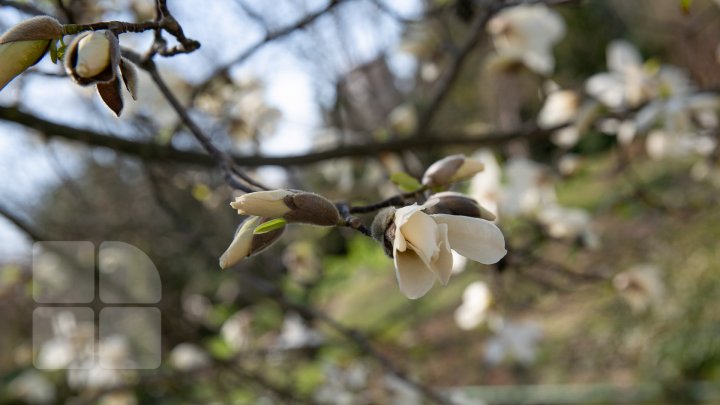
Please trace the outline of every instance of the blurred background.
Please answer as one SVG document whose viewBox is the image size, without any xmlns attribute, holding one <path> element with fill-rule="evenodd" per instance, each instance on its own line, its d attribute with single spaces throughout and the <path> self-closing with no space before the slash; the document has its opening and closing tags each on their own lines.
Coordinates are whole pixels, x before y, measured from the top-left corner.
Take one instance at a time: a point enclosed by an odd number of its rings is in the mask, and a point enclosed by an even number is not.
<svg viewBox="0 0 720 405">
<path fill-rule="evenodd" d="M 377 243 L 353 230 L 293 225 L 269 250 L 222 272 L 217 263 L 242 219 L 227 204 L 240 193 L 232 189 L 146 73 L 140 70 L 138 101 L 125 94 L 125 111 L 117 119 L 91 87 L 80 87 L 47 58 L 2 89 L 0 99 L 0 403 L 262 403 L 402 404 L 446 402 L 459 404 L 662 403 L 720 402 L 720 228 L 718 147 L 720 6 L 711 0 L 598 0 L 513 2 L 502 0 L 300 0 L 290 1 L 218 0 L 210 2 L 175 0 L 167 4 L 187 35 L 203 44 L 197 52 L 156 59 L 160 73 L 191 116 L 221 150 L 231 153 L 253 178 L 272 187 L 298 188 L 362 206 L 400 193 L 389 177 L 399 171 L 419 178 L 432 162 L 458 152 L 485 162 L 485 171 L 455 186 L 496 214 L 510 253 L 498 264 L 487 266 L 456 257 L 452 280 L 411 301 L 398 290 L 392 262 Z M 83 311 L 60 310 L 50 315 L 53 330 L 47 343 L 33 345 L 32 243 L 43 241 L 121 241 L 144 251 L 159 273 L 162 295 L 154 305 L 162 315 L 159 368 L 67 370 L 72 356 L 92 350 L 92 321 Z M 149 0 L 0 1 L 0 32 L 33 15 L 50 14 L 63 22 L 152 21 L 156 4 Z M 120 368 L 145 339 L 135 330 L 127 336 L 108 336 L 100 361 Z M 121 46 L 142 54 L 153 44 L 153 32 L 120 35 Z M 87 306 L 98 312 L 103 304 L 96 299 Z M 360 216 L 368 226 L 373 215 Z"/>
</svg>

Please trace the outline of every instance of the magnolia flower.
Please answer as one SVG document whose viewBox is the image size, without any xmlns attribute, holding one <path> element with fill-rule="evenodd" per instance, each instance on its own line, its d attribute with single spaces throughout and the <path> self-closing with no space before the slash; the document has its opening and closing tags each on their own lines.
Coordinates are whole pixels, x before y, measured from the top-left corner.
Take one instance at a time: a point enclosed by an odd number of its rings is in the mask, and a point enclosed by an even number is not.
<svg viewBox="0 0 720 405">
<path fill-rule="evenodd" d="M 284 231 L 285 227 L 283 226 L 279 228 L 265 233 L 257 234 L 254 233 L 257 227 L 263 223 L 265 219 L 255 216 L 251 216 L 245 220 L 236 232 L 233 240 L 231 244 L 219 259 L 220 268 L 225 269 L 233 265 L 243 259 L 258 253 L 269 247 L 281 237 Z"/>
<path fill-rule="evenodd" d="M 716 148 L 716 140 L 712 136 L 704 133 L 706 128 L 714 128 L 718 126 L 717 111 L 720 107 L 720 97 L 713 94 L 699 94 L 693 93 L 694 87 L 685 73 L 680 69 L 670 66 L 662 66 L 657 74 L 658 90 L 658 97 L 640 110 L 634 119 L 634 130 L 641 133 L 651 130 L 646 142 L 647 153 L 651 158 L 658 159 L 669 156 L 679 157 L 693 154 L 708 155 Z"/>
<path fill-rule="evenodd" d="M 318 331 L 308 327 L 303 319 L 297 313 L 291 313 L 286 315 L 283 321 L 282 330 L 275 345 L 278 350 L 285 350 L 306 347 L 313 347 L 319 345 L 325 340 L 323 335 Z"/>
<path fill-rule="evenodd" d="M 594 75 L 586 82 L 586 90 L 589 94 L 608 107 L 615 109 L 631 108 L 641 105 L 652 93 L 652 83 L 650 74 L 643 65 L 642 58 L 633 44 L 623 40 L 614 40 L 607 47 L 607 60 L 608 72 Z"/>
<path fill-rule="evenodd" d="M 531 70 L 543 75 L 551 74 L 555 63 L 552 51 L 553 46 L 562 38 L 565 32 L 564 22 L 558 14 L 543 4 L 521 5 L 503 10 L 495 15 L 487 24 L 487 30 L 492 35 L 497 54 L 496 58 L 492 62 L 494 66 L 505 67 L 519 62 Z"/>
<path fill-rule="evenodd" d="M 574 240 L 580 239 L 585 246 L 593 248 L 598 247 L 599 243 L 599 239 L 591 227 L 591 218 L 588 212 L 579 208 L 575 208 L 565 207 L 558 204 L 551 204 L 543 206 L 537 214 L 537 219 L 551 237 L 559 239 Z"/>
<path fill-rule="evenodd" d="M 436 204 L 438 200 L 432 199 L 420 206 L 415 204 L 394 210 L 392 208 L 379 213 L 373 225 L 373 237 L 384 242 L 386 250 L 394 259 L 396 274 L 400 289 L 408 298 L 415 299 L 424 296 L 438 279 L 444 286 L 448 282 L 452 272 L 453 262 L 451 249 L 470 259 L 486 264 L 496 263 L 506 254 L 504 237 L 496 225 L 484 219 L 453 215 L 441 214 L 428 215 L 424 210 Z"/>
<path fill-rule="evenodd" d="M 418 123 L 418 118 L 416 109 L 411 103 L 404 103 L 394 108 L 389 114 L 387 118 L 390 130 L 395 134 L 400 135 L 409 135 L 416 131 Z"/>
<path fill-rule="evenodd" d="M 505 166 L 505 171 L 507 182 L 502 191 L 502 202 L 500 206 L 503 214 L 512 216 L 535 214 L 538 210 L 544 206 L 555 203 L 556 199 L 555 191 L 548 178 L 547 170 L 544 166 L 525 158 L 520 158 L 516 157 L 509 160 Z"/>
<path fill-rule="evenodd" d="M 98 92 L 104 102 L 118 117 L 123 107 L 122 93 L 120 86 L 120 78 L 133 99 L 137 99 L 137 73 L 132 62 L 120 56 L 120 45 L 117 37 L 111 30 L 89 32 L 78 35 L 68 47 L 64 58 L 66 71 L 73 79 L 77 83 L 84 86 L 95 84 Z"/>
<path fill-rule="evenodd" d="M 322 196 L 312 193 L 287 190 L 273 190 L 249 193 L 236 197 L 235 201 L 230 204 L 232 208 L 237 209 L 239 215 L 249 215 L 267 218 L 282 218 L 289 222 L 305 223 L 323 226 L 335 226 L 342 220 L 334 204 Z"/>
<path fill-rule="evenodd" d="M 220 335 L 230 348 L 235 352 L 245 349 L 250 344 L 252 336 L 251 333 L 251 323 L 252 319 L 250 313 L 245 311 L 238 311 L 224 322 L 220 330 Z"/>
<path fill-rule="evenodd" d="M 498 202 L 501 192 L 501 169 L 492 151 L 483 149 L 476 152 L 472 157 L 480 162 L 484 165 L 484 170 L 473 177 L 469 187 L 469 193 L 479 204 L 497 217 L 498 213 Z"/>
<path fill-rule="evenodd" d="M 466 330 L 473 329 L 482 323 L 486 319 L 488 310 L 492 301 L 491 293 L 486 283 L 480 281 L 476 281 L 467 286 L 462 296 L 463 302 L 454 313 L 454 319 L 459 328 Z"/>
<path fill-rule="evenodd" d="M 433 187 L 448 185 L 452 183 L 470 178 L 484 169 L 484 165 L 479 161 L 475 159 L 465 157 L 464 155 L 459 154 L 449 156 L 433 163 L 425 172 L 422 179 L 422 184 Z"/>
<path fill-rule="evenodd" d="M 626 301 L 634 313 L 642 313 L 654 307 L 658 308 L 664 300 L 666 295 L 665 286 L 661 278 L 661 272 L 659 268 L 652 264 L 639 264 L 632 267 L 626 271 L 618 274 L 613 279 L 613 285 Z"/>
<path fill-rule="evenodd" d="M 48 404 L 55 403 L 56 393 L 56 389 L 52 382 L 41 373 L 35 370 L 26 370 L 9 382 L 7 388 L 10 395 L 16 399 L 24 401 L 23 403 L 34 404 Z"/>
<path fill-rule="evenodd" d="M 178 370 L 185 371 L 206 367 L 211 364 L 211 360 L 209 356 L 202 348 L 190 343 L 181 343 L 173 348 L 170 354 L 169 361 L 172 367 Z"/>
<path fill-rule="evenodd" d="M 0 91 L 15 77 L 41 60 L 48 50 L 62 35 L 62 27 L 56 19 L 48 16 L 37 16 L 24 21 L 4 33 L 0 38 Z"/>
<path fill-rule="evenodd" d="M 495 330 L 495 335 L 487 341 L 485 348 L 485 359 L 489 364 L 496 365 L 500 363 L 507 358 L 514 360 L 521 364 L 526 365 L 532 364 L 535 360 L 537 343 L 542 338 L 542 331 L 537 323 L 532 321 L 518 322 L 513 322 L 501 319 L 496 322 L 491 322 L 491 328 Z"/>
<path fill-rule="evenodd" d="M 592 101 L 588 101 L 582 104 L 580 96 L 577 92 L 570 90 L 558 90 L 550 93 L 547 98 L 538 115 L 537 122 L 539 127 L 543 129 L 548 129 L 564 125 L 566 126 L 557 130 L 552 134 L 551 139 L 556 145 L 567 148 L 571 148 L 578 142 L 580 137 L 592 124 L 598 112 L 599 103 Z"/>
</svg>

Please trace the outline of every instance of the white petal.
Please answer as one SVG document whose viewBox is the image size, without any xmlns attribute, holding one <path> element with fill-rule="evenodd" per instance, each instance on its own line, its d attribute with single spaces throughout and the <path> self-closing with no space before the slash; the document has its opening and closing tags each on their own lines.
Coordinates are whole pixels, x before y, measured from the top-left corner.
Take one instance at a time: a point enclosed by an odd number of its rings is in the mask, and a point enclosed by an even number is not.
<svg viewBox="0 0 720 405">
<path fill-rule="evenodd" d="M 452 273 L 453 263 L 453 258 L 448 238 L 448 226 L 445 224 L 438 224 L 439 237 L 441 242 L 437 256 L 430 264 L 430 268 L 436 275 L 443 285 L 447 285 L 447 284 Z"/>
<path fill-rule="evenodd" d="M 419 256 L 412 251 L 402 252 L 394 251 L 394 258 L 396 274 L 401 292 L 411 299 L 416 299 L 425 295 L 434 284 L 436 277 L 419 257 Z"/>
<path fill-rule="evenodd" d="M 460 216 L 440 214 L 431 215 L 435 221 L 439 223 L 443 223 L 448 225 L 448 237 L 451 248 L 466 257 L 484 264 L 493 264 L 500 260 L 506 253 L 504 237 L 499 228 L 491 222 L 482 219 Z"/>
<path fill-rule="evenodd" d="M 590 77 L 586 83 L 586 92 L 605 105 L 612 108 L 619 108 L 623 106 L 624 101 L 625 83 L 622 76 L 616 73 L 601 73 Z"/>
<path fill-rule="evenodd" d="M 250 252 L 253 236 L 253 231 L 257 226 L 260 218 L 256 217 L 250 217 L 243 224 L 240 230 L 236 234 L 231 244 L 219 259 L 220 268 L 225 269 L 235 264 L 247 256 Z"/>
<path fill-rule="evenodd" d="M 419 211 L 413 214 L 407 219 L 406 223 L 397 229 L 396 236 L 397 240 L 397 233 L 401 233 L 410 246 L 420 257 L 425 263 L 429 263 L 437 253 L 439 248 L 439 231 L 436 222 L 428 215 Z"/>
<path fill-rule="evenodd" d="M 627 41 L 621 40 L 615 40 L 608 45 L 607 52 L 607 63 L 609 71 L 623 72 L 629 69 L 639 68 L 642 64 L 642 58 L 637 49 L 634 45 Z"/>
<path fill-rule="evenodd" d="M 97 31 L 89 34 L 80 40 L 78 44 L 77 61 L 75 68 L 78 75 L 84 78 L 89 78 L 99 74 L 107 67 L 110 62 L 110 42 L 103 31 Z"/>
<path fill-rule="evenodd" d="M 294 193 L 287 190 L 272 190 L 270 191 L 262 191 L 245 194 L 238 197 L 229 205 L 238 210 L 238 214 L 243 215 L 251 215 L 269 218 L 277 218 L 291 210 L 284 202 L 284 198 Z"/>
</svg>

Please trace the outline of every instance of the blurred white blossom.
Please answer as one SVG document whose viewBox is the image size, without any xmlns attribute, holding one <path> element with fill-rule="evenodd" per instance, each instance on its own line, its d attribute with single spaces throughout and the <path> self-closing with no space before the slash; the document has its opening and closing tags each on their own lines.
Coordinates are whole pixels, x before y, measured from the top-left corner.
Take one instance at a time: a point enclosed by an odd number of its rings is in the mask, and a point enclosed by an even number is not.
<svg viewBox="0 0 720 405">
<path fill-rule="evenodd" d="M 497 54 L 490 64 L 497 67 L 507 66 L 517 63 L 521 63 L 531 70 L 543 75 L 548 75 L 553 71 L 555 64 L 552 47 L 565 35 L 565 24 L 561 17 L 554 11 L 543 4 L 536 4 L 532 5 L 524 5 L 508 8 L 496 14 L 487 24 L 487 30 L 492 36 Z"/>
<path fill-rule="evenodd" d="M 459 328 L 465 330 L 469 330 L 474 328 L 481 324 L 486 318 L 492 299 L 491 292 L 487 284 L 481 281 L 477 281 L 468 285 L 464 291 L 462 296 L 463 302 L 454 313 L 454 319 Z"/>
<path fill-rule="evenodd" d="M 500 198 L 501 190 L 501 169 L 493 152 L 487 149 L 482 149 L 475 152 L 473 158 L 483 164 L 484 170 L 473 177 L 469 187 L 468 194 L 477 201 L 480 205 L 488 210 L 497 217 L 498 215 L 498 202 Z"/>
<path fill-rule="evenodd" d="M 12 380 L 8 385 L 8 391 L 12 397 L 21 400 L 30 404 L 50 404 L 55 402 L 56 389 L 52 382 L 41 373 L 35 370 L 26 370 Z"/>
<path fill-rule="evenodd" d="M 586 92 L 608 107 L 615 109 L 622 109 L 636 107 L 640 105 L 651 96 L 652 90 L 651 74 L 643 65 L 642 57 L 634 45 L 624 40 L 614 40 L 607 47 L 607 62 L 608 72 L 600 73 L 589 78 L 586 84 Z"/>
<path fill-rule="evenodd" d="M 184 371 L 202 368 L 209 365 L 211 363 L 211 359 L 205 350 L 194 344 L 190 343 L 181 343 L 173 348 L 170 353 L 169 360 L 171 366 L 178 370 Z"/>
<path fill-rule="evenodd" d="M 507 161 L 504 168 L 507 182 L 503 188 L 500 207 L 501 213 L 511 217 L 534 214 L 544 206 L 556 203 L 556 196 L 554 188 L 550 181 L 547 168 L 526 158 L 515 157 Z"/>
<path fill-rule="evenodd" d="M 304 320 L 297 313 L 287 313 L 284 319 L 281 332 L 275 345 L 277 349 L 284 350 L 306 347 L 310 347 L 320 345 L 324 340 L 324 336 L 318 331 L 307 326 Z"/>
<path fill-rule="evenodd" d="M 223 324 L 220 330 L 220 334 L 227 344 L 233 351 L 237 352 L 248 347 L 250 343 L 251 335 L 250 325 L 252 317 L 250 313 L 243 311 L 238 311 L 226 320 Z"/>
<path fill-rule="evenodd" d="M 497 319 L 491 322 L 491 328 L 496 334 L 486 342 L 485 349 L 485 358 L 486 362 L 492 365 L 497 365 L 507 359 L 525 365 L 529 365 L 534 363 L 536 357 L 537 345 L 542 337 L 542 331 L 539 324 L 533 321 L 527 321 L 515 322 L 502 319 Z"/>
<path fill-rule="evenodd" d="M 635 265 L 629 269 L 616 275 L 613 279 L 613 285 L 616 289 L 626 301 L 634 313 L 642 313 L 654 308 L 658 309 L 666 299 L 666 289 L 661 277 L 661 269 L 654 264 L 644 263 Z"/>
</svg>

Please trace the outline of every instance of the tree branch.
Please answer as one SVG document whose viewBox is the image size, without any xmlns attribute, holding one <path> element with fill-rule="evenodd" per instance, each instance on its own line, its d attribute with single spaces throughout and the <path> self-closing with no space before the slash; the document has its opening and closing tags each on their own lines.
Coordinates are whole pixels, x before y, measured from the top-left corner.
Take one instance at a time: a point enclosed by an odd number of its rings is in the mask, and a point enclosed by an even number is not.
<svg viewBox="0 0 720 405">
<path fill-rule="evenodd" d="M 439 148 L 468 147 L 496 147 L 521 138 L 531 140 L 547 138 L 552 132 L 563 127 L 541 129 L 531 124 L 517 132 L 479 133 L 444 133 L 443 137 L 435 136 L 419 139 L 415 137 L 354 145 L 347 145 L 301 154 L 278 156 L 244 155 L 230 155 L 237 164 L 246 167 L 276 166 L 283 167 L 310 165 L 330 159 L 375 156 L 379 153 L 399 152 L 407 150 L 435 150 Z M 163 161 L 209 167 L 217 166 L 217 161 L 212 157 L 203 153 L 177 149 L 170 145 L 164 145 L 125 139 L 118 136 L 106 135 L 90 130 L 58 124 L 21 111 L 17 107 L 0 107 L 0 120 L 17 123 L 40 132 L 49 137 L 58 137 L 87 144 L 91 146 L 104 147 L 147 161 Z"/>
</svg>

